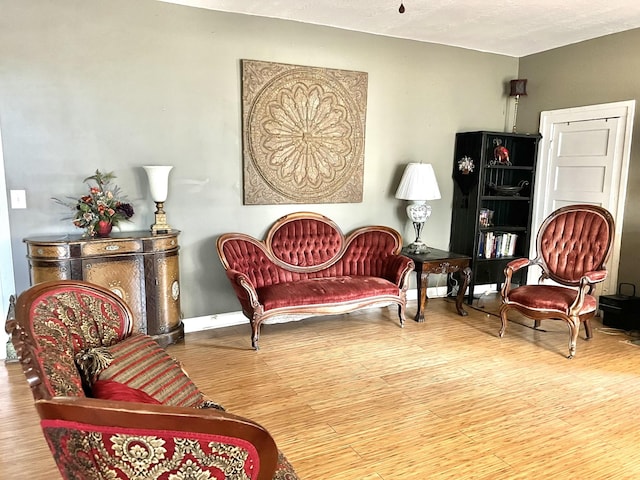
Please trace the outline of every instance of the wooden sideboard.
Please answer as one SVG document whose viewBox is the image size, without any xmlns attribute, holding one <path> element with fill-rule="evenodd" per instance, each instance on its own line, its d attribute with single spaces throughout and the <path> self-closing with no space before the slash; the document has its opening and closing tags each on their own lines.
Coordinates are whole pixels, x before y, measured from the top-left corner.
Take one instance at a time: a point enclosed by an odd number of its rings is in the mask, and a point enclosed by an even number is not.
<svg viewBox="0 0 640 480">
<path fill-rule="evenodd" d="M 31 284 L 52 280 L 83 280 L 107 287 L 126 301 L 134 316 L 133 330 L 151 335 L 163 346 L 176 342 L 184 336 L 184 327 L 181 321 L 180 296 L 178 230 L 173 230 L 164 234 L 153 234 L 149 232 L 131 232 L 113 233 L 107 238 L 84 238 L 78 235 L 47 236 L 26 238 Z"/>
</svg>

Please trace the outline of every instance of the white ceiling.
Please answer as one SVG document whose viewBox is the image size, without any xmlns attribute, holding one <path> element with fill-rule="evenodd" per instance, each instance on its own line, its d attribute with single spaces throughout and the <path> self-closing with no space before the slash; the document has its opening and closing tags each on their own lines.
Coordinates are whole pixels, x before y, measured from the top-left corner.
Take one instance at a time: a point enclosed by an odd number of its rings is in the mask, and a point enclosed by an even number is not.
<svg viewBox="0 0 640 480">
<path fill-rule="evenodd" d="M 640 0 L 404 0 L 405 14 L 399 14 L 400 0 L 203 0 L 159 0 L 166 2 L 214 10 L 291 20 L 387 36 L 461 47 L 470 49 L 519 57 L 609 34 L 640 27 Z"/>
</svg>

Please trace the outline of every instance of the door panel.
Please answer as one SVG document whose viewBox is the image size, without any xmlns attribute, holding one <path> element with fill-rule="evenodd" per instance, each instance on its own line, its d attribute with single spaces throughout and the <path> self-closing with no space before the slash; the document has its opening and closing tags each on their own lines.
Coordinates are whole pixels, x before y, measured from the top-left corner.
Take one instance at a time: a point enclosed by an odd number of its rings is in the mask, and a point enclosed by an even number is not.
<svg viewBox="0 0 640 480">
<path fill-rule="evenodd" d="M 612 184 L 612 172 L 615 168 L 615 146 L 616 132 L 619 127 L 619 119 L 598 119 L 568 123 L 555 124 L 554 128 L 550 166 L 552 188 L 546 193 L 545 211 L 549 213 L 566 204 L 585 203 L 600 205 L 610 209 L 609 201 Z"/>
<path fill-rule="evenodd" d="M 605 120 L 604 128 L 598 128 L 602 124 L 602 120 L 592 120 L 590 121 L 567 124 L 567 128 L 558 130 L 560 138 L 558 145 L 558 156 L 563 157 L 576 156 L 580 157 L 591 156 L 606 156 L 609 149 L 610 129 Z"/>
<path fill-rule="evenodd" d="M 587 191 L 593 193 L 601 193 L 605 187 L 606 166 L 596 167 L 591 167 L 585 166 L 581 167 L 573 166 L 563 166 L 557 168 L 555 187 L 556 192 L 561 189 L 566 192 L 582 192 Z"/>
</svg>

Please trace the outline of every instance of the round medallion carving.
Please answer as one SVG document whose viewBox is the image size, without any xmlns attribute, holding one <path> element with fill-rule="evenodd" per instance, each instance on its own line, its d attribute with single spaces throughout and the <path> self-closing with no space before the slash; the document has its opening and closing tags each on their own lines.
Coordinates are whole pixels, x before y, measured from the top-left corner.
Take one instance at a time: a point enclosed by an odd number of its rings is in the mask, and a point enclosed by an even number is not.
<svg viewBox="0 0 640 480">
<path fill-rule="evenodd" d="M 171 294 L 174 301 L 176 301 L 179 297 L 180 291 L 179 284 L 177 280 L 176 280 L 172 283 L 171 288 Z"/>
<path fill-rule="evenodd" d="M 342 201 L 361 201 L 361 194 L 364 151 L 366 96 L 366 73 L 245 61 L 247 65 L 245 82 L 251 98 L 245 98 L 245 148 L 248 155 L 245 161 L 250 163 L 245 174 L 245 196 L 249 203 L 320 203 Z"/>
</svg>

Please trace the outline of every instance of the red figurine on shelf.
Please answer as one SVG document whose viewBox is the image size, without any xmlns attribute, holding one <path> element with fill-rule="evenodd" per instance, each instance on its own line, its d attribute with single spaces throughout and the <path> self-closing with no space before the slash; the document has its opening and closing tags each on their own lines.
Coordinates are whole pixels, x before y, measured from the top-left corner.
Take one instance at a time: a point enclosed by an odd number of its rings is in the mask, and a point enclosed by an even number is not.
<svg viewBox="0 0 640 480">
<path fill-rule="evenodd" d="M 502 145 L 502 139 L 493 139 L 494 149 L 494 160 L 493 164 L 506 165 L 511 165 L 509 157 L 509 152 L 507 148 Z"/>
</svg>

